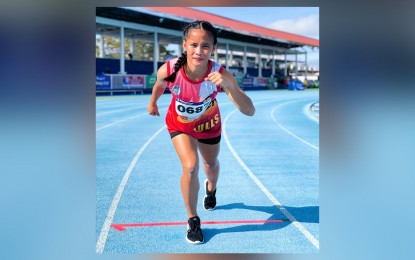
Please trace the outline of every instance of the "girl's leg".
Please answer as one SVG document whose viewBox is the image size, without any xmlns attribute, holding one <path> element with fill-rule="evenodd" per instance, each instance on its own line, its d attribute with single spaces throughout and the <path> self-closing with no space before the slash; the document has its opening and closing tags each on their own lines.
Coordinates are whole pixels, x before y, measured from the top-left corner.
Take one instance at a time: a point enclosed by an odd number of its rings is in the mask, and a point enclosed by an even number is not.
<svg viewBox="0 0 415 260">
<path fill-rule="evenodd" d="M 198 145 L 200 153 L 202 157 L 203 164 L 205 173 L 207 177 L 208 181 L 208 189 L 209 191 L 213 191 L 216 189 L 216 185 L 218 180 L 220 167 L 218 159 L 218 156 L 220 148 L 220 143 L 216 144 L 206 144 L 199 142 L 198 141 Z"/>
<path fill-rule="evenodd" d="M 198 167 L 197 140 L 190 136 L 186 134 L 180 134 L 171 139 L 182 165 L 182 174 L 180 183 L 185 206 L 187 211 L 188 217 L 189 218 L 197 216 L 197 204 L 199 188 L 198 171 Z"/>
</svg>

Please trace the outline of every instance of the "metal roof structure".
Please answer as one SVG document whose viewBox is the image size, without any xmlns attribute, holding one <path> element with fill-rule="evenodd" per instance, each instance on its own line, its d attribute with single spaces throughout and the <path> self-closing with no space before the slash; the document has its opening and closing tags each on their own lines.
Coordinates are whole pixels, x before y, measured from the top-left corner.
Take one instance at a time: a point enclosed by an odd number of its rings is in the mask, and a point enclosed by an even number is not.
<svg viewBox="0 0 415 260">
<path fill-rule="evenodd" d="M 210 21 L 218 30 L 218 39 L 225 39 L 248 44 L 260 45 L 266 47 L 270 47 L 283 52 L 295 48 L 304 46 L 319 47 L 319 40 L 299 35 L 275 30 L 231 19 L 186 7 L 133 7 L 128 8 L 110 7 L 96 7 L 96 16 L 106 18 L 150 26 L 163 27 L 164 29 L 178 31 L 181 33 L 188 23 L 198 19 Z M 152 41 L 152 37 L 151 32 L 133 30 L 126 28 L 125 35 L 138 36 L 142 39 Z M 119 31 L 116 27 L 102 24 L 97 24 L 97 32 L 105 32 L 109 34 L 119 35 Z M 180 44 L 182 38 L 161 36 L 158 40 L 162 43 L 176 43 Z"/>
<path fill-rule="evenodd" d="M 218 35 L 218 49 L 227 50 L 231 48 L 233 52 L 252 53 L 256 53 L 260 55 L 268 55 L 273 56 L 282 54 L 289 55 L 305 54 L 307 52 L 297 49 L 306 46 L 315 47 L 319 48 L 319 40 L 308 37 L 267 28 L 248 23 L 227 18 L 217 15 L 186 7 L 96 7 L 96 34 L 110 36 L 119 37 L 122 33 L 122 37 L 151 42 L 157 41 L 161 44 L 176 44 L 181 45 L 183 40 L 183 30 L 189 23 L 198 20 L 207 20 L 217 29 Z M 156 61 L 153 68 L 156 72 Z M 121 64 L 124 58 L 122 54 Z M 295 61 L 297 64 L 297 57 Z"/>
<path fill-rule="evenodd" d="M 219 31 L 219 37 L 228 38 L 228 39 L 235 38 L 235 40 L 241 40 L 246 41 L 246 37 L 253 37 L 254 42 L 258 43 L 258 41 L 269 40 L 275 42 L 271 45 L 276 46 L 277 45 L 287 48 L 292 48 L 305 45 L 315 47 L 319 47 L 319 40 L 299 35 L 276 30 L 271 29 L 240 21 L 209 13 L 194 9 L 185 7 L 146 7 L 145 9 L 155 12 L 159 15 L 162 14 L 171 18 L 181 19 L 187 23 L 196 20 L 206 20 L 212 23 Z M 266 45 L 272 43 L 267 41 L 260 43 Z"/>
</svg>

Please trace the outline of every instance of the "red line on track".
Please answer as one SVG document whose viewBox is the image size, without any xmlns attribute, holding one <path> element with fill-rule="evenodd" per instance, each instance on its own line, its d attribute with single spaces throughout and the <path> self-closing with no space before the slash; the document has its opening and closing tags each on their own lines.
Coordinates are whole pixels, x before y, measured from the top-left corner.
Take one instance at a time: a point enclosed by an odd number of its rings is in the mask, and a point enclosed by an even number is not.
<svg viewBox="0 0 415 260">
<path fill-rule="evenodd" d="M 234 133 L 230 134 L 229 132 L 228 136 L 287 136 L 290 134 L 286 134 L 282 133 L 280 134 L 268 133 Z"/>
<path fill-rule="evenodd" d="M 219 221 L 202 221 L 201 223 L 202 225 L 235 224 L 259 224 L 276 223 L 280 223 L 287 222 L 290 220 L 284 219 L 277 219 L 275 220 L 241 220 Z M 112 227 L 120 231 L 124 231 L 127 227 L 140 227 L 161 226 L 166 226 L 185 225 L 188 223 L 186 222 L 154 222 L 152 223 L 137 223 L 115 224 L 111 224 L 111 228 Z"/>
</svg>

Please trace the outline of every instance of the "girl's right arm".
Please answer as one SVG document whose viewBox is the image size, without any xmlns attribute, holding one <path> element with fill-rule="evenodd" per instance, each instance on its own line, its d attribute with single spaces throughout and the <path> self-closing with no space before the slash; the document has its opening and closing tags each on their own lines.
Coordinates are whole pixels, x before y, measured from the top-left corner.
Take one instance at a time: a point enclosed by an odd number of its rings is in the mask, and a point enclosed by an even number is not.
<svg viewBox="0 0 415 260">
<path fill-rule="evenodd" d="M 167 82 L 163 79 L 168 76 L 167 73 L 167 63 L 164 63 L 159 69 L 157 73 L 157 79 L 155 84 L 152 90 L 152 95 L 151 95 L 148 107 L 148 113 L 151 115 L 155 116 L 159 116 L 160 115 L 158 110 L 157 101 L 164 92 L 166 87 L 167 87 Z"/>
</svg>

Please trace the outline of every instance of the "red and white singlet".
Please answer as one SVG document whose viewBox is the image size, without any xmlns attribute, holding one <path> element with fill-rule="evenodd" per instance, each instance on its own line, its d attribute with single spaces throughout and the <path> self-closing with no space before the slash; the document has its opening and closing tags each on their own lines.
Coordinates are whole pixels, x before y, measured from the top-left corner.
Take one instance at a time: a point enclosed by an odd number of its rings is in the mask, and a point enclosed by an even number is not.
<svg viewBox="0 0 415 260">
<path fill-rule="evenodd" d="M 219 109 L 216 98 L 217 93 L 221 92 L 221 88 L 209 81 L 202 80 L 197 82 L 190 80 L 186 75 L 183 67 L 181 67 L 173 83 L 168 82 L 169 89 L 172 95 L 172 99 L 166 117 L 166 122 L 169 133 L 179 131 L 188 134 L 197 139 L 205 139 L 218 137 L 221 133 L 221 119 Z M 205 79 L 210 72 L 218 71 L 222 74 L 223 68 L 219 63 L 209 60 L 209 67 L 204 77 Z M 167 62 L 167 76 L 173 72 L 177 58 Z"/>
</svg>

